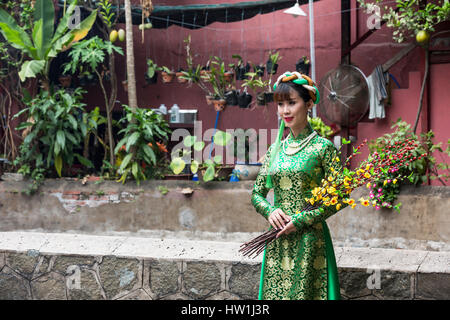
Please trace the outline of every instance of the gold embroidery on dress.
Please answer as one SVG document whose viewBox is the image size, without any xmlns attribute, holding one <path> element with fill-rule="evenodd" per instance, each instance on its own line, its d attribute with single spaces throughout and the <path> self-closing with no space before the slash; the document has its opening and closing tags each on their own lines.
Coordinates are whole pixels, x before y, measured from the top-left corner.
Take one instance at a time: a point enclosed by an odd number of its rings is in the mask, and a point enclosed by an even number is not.
<svg viewBox="0 0 450 320">
<path fill-rule="evenodd" d="M 266 247 L 263 269 L 262 290 L 261 295 L 263 299 L 288 299 L 292 300 L 305 299 L 327 299 L 327 269 L 325 244 L 322 225 L 322 221 L 337 212 L 335 206 L 331 206 L 322 212 L 315 210 L 303 212 L 295 217 L 299 225 L 307 227 L 298 232 L 294 232 L 272 242 Z M 275 206 L 282 209 L 286 214 L 293 215 L 304 207 L 306 203 L 305 198 L 311 196 L 311 190 L 329 173 L 332 166 L 334 170 L 339 170 L 340 163 L 331 161 L 336 155 L 336 149 L 329 140 L 316 136 L 309 143 L 306 147 L 294 154 L 287 156 L 281 149 L 278 160 L 274 165 L 276 172 L 273 180 L 273 189 L 276 201 Z M 271 145 L 267 153 L 260 171 L 256 179 L 252 194 L 252 203 L 257 211 L 267 219 L 269 214 L 274 208 L 266 198 L 269 190 L 266 186 L 267 171 L 266 167 L 274 145 Z M 288 136 L 288 142 L 300 143 L 312 133 L 312 128 L 308 125 L 297 137 Z"/>
<path fill-rule="evenodd" d="M 290 180 L 288 177 L 284 176 L 282 177 L 281 178 L 279 184 L 280 184 L 280 188 L 286 190 L 291 188 L 292 186 L 291 178 Z"/>
</svg>

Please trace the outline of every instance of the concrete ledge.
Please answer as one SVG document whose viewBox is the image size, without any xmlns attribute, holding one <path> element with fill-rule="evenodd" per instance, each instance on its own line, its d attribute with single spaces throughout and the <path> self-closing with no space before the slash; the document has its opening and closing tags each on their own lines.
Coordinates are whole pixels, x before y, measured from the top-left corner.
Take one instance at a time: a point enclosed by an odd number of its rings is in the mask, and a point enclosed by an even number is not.
<svg viewBox="0 0 450 320">
<path fill-rule="evenodd" d="M 238 252 L 240 242 L 228 242 L 110 236 L 25 232 L 0 232 L 0 299 L 256 299 L 259 283 L 261 256 L 256 259 L 243 258 Z M 434 252 L 394 249 L 335 247 L 338 266 L 343 299 L 449 299 L 450 285 L 450 252 Z"/>
<path fill-rule="evenodd" d="M 196 183 L 192 181 L 145 181 L 139 186 L 133 183 L 122 184 L 110 181 L 100 182 L 89 182 L 84 185 L 79 181 L 60 179 L 56 180 L 48 179 L 34 196 L 23 195 L 21 191 L 28 187 L 28 181 L 0 181 L 0 231 L 20 231 L 65 232 L 72 231 L 97 235 L 107 235 L 115 232 L 122 233 L 158 232 L 162 230 L 175 233 L 192 232 L 229 234 L 261 232 L 267 229 L 269 223 L 257 213 L 251 203 L 251 193 L 254 181 Z M 373 247 L 439 251 L 450 251 L 450 188 L 435 186 L 403 186 L 399 198 L 403 205 L 400 213 L 385 209 L 377 211 L 371 207 L 358 206 L 353 210 L 348 207 L 326 220 L 334 241 L 340 246 L 353 247 Z M 351 194 L 356 200 L 366 192 L 365 188 L 359 188 Z M 180 191 L 188 187 L 193 188 L 193 194 L 185 195 Z M 273 190 L 267 196 L 268 201 L 273 203 Z"/>
</svg>

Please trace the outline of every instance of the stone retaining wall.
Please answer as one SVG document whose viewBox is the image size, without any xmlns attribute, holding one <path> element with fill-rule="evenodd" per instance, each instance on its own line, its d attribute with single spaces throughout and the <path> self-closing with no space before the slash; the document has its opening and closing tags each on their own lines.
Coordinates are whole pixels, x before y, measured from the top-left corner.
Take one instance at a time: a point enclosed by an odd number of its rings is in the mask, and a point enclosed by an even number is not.
<svg viewBox="0 0 450 320">
<path fill-rule="evenodd" d="M 145 181 L 139 186 L 132 182 L 124 185 L 114 182 L 88 182 L 84 185 L 79 181 L 61 180 L 47 180 L 35 195 L 28 196 L 21 193 L 27 188 L 28 182 L 0 181 L 0 231 L 28 230 L 58 232 L 72 231 L 93 234 L 106 234 L 110 232 L 133 232 L 161 230 L 176 232 L 208 232 L 226 234 L 244 232 L 260 232 L 267 229 L 267 222 L 256 212 L 251 203 L 251 193 L 254 181 L 195 183 L 191 181 Z M 404 186 L 401 191 L 398 201 L 403 203 L 400 214 L 392 210 L 384 210 L 376 211 L 371 207 L 358 206 L 353 210 L 347 207 L 327 220 L 334 241 L 345 246 L 373 246 L 427 250 L 450 251 L 450 187 L 422 187 Z M 354 191 L 353 197 L 357 199 L 367 190 L 363 188 Z M 182 193 L 184 188 L 191 188 L 194 193 L 186 195 Z M 268 200 L 273 203 L 273 191 L 268 194 Z"/>
<path fill-rule="evenodd" d="M 261 262 L 261 256 L 253 260 L 238 255 L 239 243 L 126 237 L 114 237 L 24 232 L 0 232 L 0 299 L 183 299 L 257 299 Z M 335 252 L 338 266 L 342 299 L 450 299 L 450 253 L 392 249 L 364 248 L 336 248 Z"/>
</svg>

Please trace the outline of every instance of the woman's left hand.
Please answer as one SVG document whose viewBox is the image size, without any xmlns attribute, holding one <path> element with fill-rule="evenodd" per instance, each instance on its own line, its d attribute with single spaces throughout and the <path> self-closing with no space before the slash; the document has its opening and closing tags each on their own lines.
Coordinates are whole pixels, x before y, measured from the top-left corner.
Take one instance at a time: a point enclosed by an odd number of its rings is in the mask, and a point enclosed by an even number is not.
<svg viewBox="0 0 450 320">
<path fill-rule="evenodd" d="M 285 227 L 277 234 L 276 238 L 277 238 L 284 234 L 287 235 L 297 230 L 296 229 L 291 219 L 291 221 L 288 223 L 287 223 Z"/>
</svg>

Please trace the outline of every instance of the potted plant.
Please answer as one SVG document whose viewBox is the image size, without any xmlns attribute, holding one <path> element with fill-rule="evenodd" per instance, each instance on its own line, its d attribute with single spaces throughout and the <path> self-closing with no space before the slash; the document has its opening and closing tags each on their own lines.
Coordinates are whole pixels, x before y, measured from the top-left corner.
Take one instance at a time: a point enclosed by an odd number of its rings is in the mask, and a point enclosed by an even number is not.
<svg viewBox="0 0 450 320">
<path fill-rule="evenodd" d="M 161 71 L 162 79 L 163 83 L 168 83 L 172 82 L 175 76 L 175 72 L 167 67 L 165 66 L 163 66 Z"/>
<path fill-rule="evenodd" d="M 238 104 L 240 108 L 248 108 L 252 100 L 253 96 L 251 95 L 247 92 L 247 88 L 245 88 L 242 93 L 238 92 L 238 96 L 237 98 Z"/>
<path fill-rule="evenodd" d="M 157 83 L 157 81 L 158 71 L 162 71 L 162 68 L 160 67 L 150 59 L 147 59 L 147 69 L 145 75 L 145 79 L 148 85 L 149 84 L 153 84 Z"/>
<path fill-rule="evenodd" d="M 271 101 L 266 101 L 266 96 L 265 92 L 257 92 L 258 88 L 263 88 L 269 85 L 269 80 L 264 80 L 254 72 L 250 72 L 246 74 L 248 78 L 244 80 L 242 86 L 250 89 L 256 93 L 257 101 L 259 105 L 265 105 Z"/>
<path fill-rule="evenodd" d="M 189 86 L 195 84 L 200 87 L 205 94 L 207 104 L 211 105 L 214 98 L 214 94 L 209 90 L 206 84 L 208 82 L 211 75 L 210 66 L 210 61 L 209 59 L 205 67 L 200 65 L 194 66 L 193 62 L 193 58 L 190 47 L 191 39 L 189 35 L 184 41 L 185 42 L 187 70 L 186 71 L 182 71 L 182 75 L 178 77 L 187 81 Z"/>
<path fill-rule="evenodd" d="M 188 78 L 187 80 L 185 76 L 184 78 L 185 72 L 184 74 L 184 69 L 180 68 L 176 73 L 176 78 L 177 76 L 178 83 L 186 83 L 188 82 Z"/>
<path fill-rule="evenodd" d="M 265 70 L 265 66 L 264 64 L 261 64 L 257 65 L 253 67 L 254 71 L 257 75 L 262 77 L 264 74 Z"/>
<path fill-rule="evenodd" d="M 225 93 L 225 98 L 227 105 L 234 106 L 238 105 L 238 94 L 236 90 L 232 89 Z"/>
<path fill-rule="evenodd" d="M 275 74 L 277 71 L 278 67 L 278 63 L 281 59 L 280 54 L 279 52 L 271 53 L 270 51 L 269 56 L 269 58 L 266 63 L 266 69 L 268 74 Z"/>
<path fill-rule="evenodd" d="M 226 71 L 224 74 L 224 78 L 226 82 L 231 83 L 233 79 L 234 73 L 231 71 Z"/>
<path fill-rule="evenodd" d="M 229 64 L 229 67 L 234 69 L 235 71 L 236 76 L 236 80 L 243 80 L 246 78 L 245 74 L 250 71 L 250 64 L 248 63 L 244 65 L 244 63 L 242 58 L 240 55 L 234 54 L 236 55 L 232 55 L 233 60 L 234 59 L 237 59 L 237 63 L 235 64 Z"/>
<path fill-rule="evenodd" d="M 227 104 L 227 100 L 218 96 L 215 96 L 213 100 L 212 99 L 212 103 L 214 107 L 215 111 L 223 111 Z"/>
<path fill-rule="evenodd" d="M 213 89 L 214 97 L 212 101 L 214 105 L 216 111 L 222 111 L 226 105 L 226 100 L 225 93 L 231 88 L 231 84 L 226 81 L 224 75 L 226 71 L 225 68 L 225 64 L 221 58 L 215 56 L 211 62 L 211 68 L 210 73 L 203 76 L 202 79 L 209 83 Z"/>
<path fill-rule="evenodd" d="M 296 71 L 302 74 L 304 74 L 309 76 L 310 68 L 310 62 L 307 56 L 303 56 L 296 64 Z"/>
<path fill-rule="evenodd" d="M 209 59 L 207 65 L 201 67 L 201 72 L 200 72 L 202 76 L 207 75 L 209 72 L 210 74 L 210 69 L 209 62 L 210 62 Z"/>
</svg>

